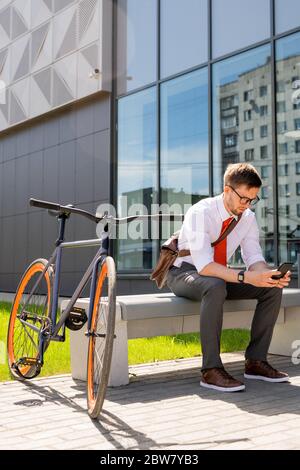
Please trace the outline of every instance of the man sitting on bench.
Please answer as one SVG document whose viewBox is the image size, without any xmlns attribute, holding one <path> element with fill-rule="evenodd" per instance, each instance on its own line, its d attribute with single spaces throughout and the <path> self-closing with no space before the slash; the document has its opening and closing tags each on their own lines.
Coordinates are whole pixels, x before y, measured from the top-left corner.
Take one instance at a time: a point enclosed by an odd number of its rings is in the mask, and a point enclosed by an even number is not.
<svg viewBox="0 0 300 470">
<path fill-rule="evenodd" d="M 262 183 L 259 174 L 252 165 L 244 163 L 230 164 L 224 175 L 224 186 L 223 193 L 215 197 L 202 199 L 187 211 L 178 239 L 178 250 L 185 250 L 183 257 L 180 253 L 168 273 L 167 284 L 175 295 L 201 301 L 200 314 L 200 334 L 203 356 L 202 376 L 200 385 L 207 388 L 228 392 L 244 390 L 246 385 L 234 378 L 224 369 L 220 356 L 220 341 L 223 317 L 223 306 L 225 299 L 258 299 L 251 329 L 251 338 L 245 354 L 245 378 L 262 380 L 270 382 L 285 382 L 289 380 L 288 375 L 273 368 L 267 361 L 267 355 L 276 321 L 279 313 L 282 295 L 282 288 L 288 286 L 290 279 L 290 271 L 278 280 L 272 279 L 272 275 L 281 274 L 266 264 L 259 242 L 259 231 L 254 212 L 249 209 L 259 201 L 258 193 Z M 240 245 L 241 254 L 247 270 L 242 270 L 227 268 L 227 262 Z M 225 230 L 229 234 L 213 247 L 211 246 Z M 235 218 L 237 222 L 231 231 L 227 227 Z M 185 254 L 188 249 L 190 254 Z"/>
</svg>

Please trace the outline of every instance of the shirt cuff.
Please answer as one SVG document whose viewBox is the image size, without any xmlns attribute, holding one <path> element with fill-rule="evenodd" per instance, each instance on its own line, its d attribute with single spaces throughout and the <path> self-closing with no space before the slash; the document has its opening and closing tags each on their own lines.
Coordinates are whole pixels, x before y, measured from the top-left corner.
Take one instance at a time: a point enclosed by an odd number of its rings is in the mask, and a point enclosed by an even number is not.
<svg viewBox="0 0 300 470">
<path fill-rule="evenodd" d="M 244 259 L 247 270 L 248 270 L 250 266 L 258 262 L 262 262 L 266 263 L 265 258 L 264 260 L 263 256 L 257 255 L 253 256 L 252 256 L 246 260 L 245 261 Z"/>
</svg>

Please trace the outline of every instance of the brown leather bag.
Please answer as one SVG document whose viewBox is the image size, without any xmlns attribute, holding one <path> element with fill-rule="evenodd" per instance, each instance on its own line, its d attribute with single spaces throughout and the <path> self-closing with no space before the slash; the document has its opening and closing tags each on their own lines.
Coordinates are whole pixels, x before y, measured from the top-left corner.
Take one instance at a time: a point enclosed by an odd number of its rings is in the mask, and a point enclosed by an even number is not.
<svg viewBox="0 0 300 470">
<path fill-rule="evenodd" d="M 160 289 L 164 287 L 166 283 L 168 271 L 173 264 L 177 257 L 190 256 L 190 250 L 186 249 L 178 250 L 178 241 L 180 230 L 179 231 L 174 232 L 168 240 L 162 244 L 158 261 L 152 273 L 151 274 L 150 279 L 156 282 L 158 288 Z M 233 219 L 231 223 L 227 227 L 223 233 L 219 237 L 216 241 L 211 243 L 212 248 L 226 238 L 229 234 L 234 228 L 240 220 L 241 216 L 239 216 L 238 219 Z"/>
</svg>

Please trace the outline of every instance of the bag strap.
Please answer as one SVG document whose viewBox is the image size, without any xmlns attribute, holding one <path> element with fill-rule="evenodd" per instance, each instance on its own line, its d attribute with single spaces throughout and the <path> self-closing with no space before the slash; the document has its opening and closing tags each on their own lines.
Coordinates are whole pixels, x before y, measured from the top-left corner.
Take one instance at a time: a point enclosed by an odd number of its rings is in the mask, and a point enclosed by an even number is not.
<svg viewBox="0 0 300 470">
<path fill-rule="evenodd" d="M 235 218 L 233 218 L 233 219 L 224 231 L 215 242 L 211 243 L 212 248 L 213 247 L 225 239 L 231 232 L 235 227 L 241 218 L 241 215 L 239 215 L 237 219 Z"/>
<path fill-rule="evenodd" d="M 212 248 L 213 247 L 215 246 L 226 238 L 235 227 L 240 220 L 242 216 L 243 215 L 239 215 L 237 219 L 235 218 L 233 218 L 233 219 L 216 241 L 211 243 Z M 190 250 L 186 249 L 182 249 L 184 250 L 179 250 L 178 255 L 178 257 L 190 256 Z"/>
</svg>

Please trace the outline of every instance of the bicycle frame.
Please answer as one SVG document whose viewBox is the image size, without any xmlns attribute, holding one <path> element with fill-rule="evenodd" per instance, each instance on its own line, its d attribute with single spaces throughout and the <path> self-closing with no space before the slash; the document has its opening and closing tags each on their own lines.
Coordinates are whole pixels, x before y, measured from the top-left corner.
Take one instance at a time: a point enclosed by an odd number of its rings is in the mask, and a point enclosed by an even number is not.
<svg viewBox="0 0 300 470">
<path fill-rule="evenodd" d="M 44 345 L 47 340 L 54 341 L 65 341 L 64 335 L 59 335 L 58 333 L 68 317 L 80 295 L 91 277 L 90 296 L 90 300 L 88 315 L 88 333 L 90 332 L 91 324 L 91 319 L 94 306 L 94 301 L 96 286 L 98 267 L 105 259 L 108 254 L 109 242 L 108 230 L 106 224 L 101 234 L 101 238 L 99 239 L 69 242 L 64 242 L 65 223 L 68 216 L 63 215 L 58 217 L 59 223 L 59 237 L 56 243 L 56 247 L 49 259 L 48 262 L 38 278 L 32 290 L 34 290 L 51 264 L 55 266 L 55 273 L 53 283 L 53 288 L 50 301 L 51 311 L 51 322 L 50 331 L 46 333 L 42 332 L 39 345 L 39 356 L 41 365 L 43 365 Z M 100 244 L 100 247 L 84 274 L 76 288 L 69 302 L 67 307 L 63 312 L 58 322 L 57 321 L 58 302 L 60 287 L 60 280 L 62 256 L 62 249 L 67 248 L 90 246 L 96 246 Z M 20 321 L 32 329 L 39 332 L 38 328 L 21 319 Z M 30 294 L 23 308 L 25 309 L 32 295 Z"/>
<path fill-rule="evenodd" d="M 125 220 L 128 222 L 137 218 L 142 219 L 150 219 L 158 216 L 156 215 L 138 215 L 115 219 L 106 213 L 102 217 L 98 219 L 89 213 L 89 218 L 96 219 L 96 223 L 101 220 L 106 220 L 100 239 L 96 239 L 80 241 L 64 242 L 65 223 L 72 212 L 71 207 L 58 205 L 53 203 L 31 199 L 31 205 L 46 208 L 51 211 L 55 211 L 66 210 L 66 211 L 57 216 L 59 223 L 59 236 L 56 242 L 56 247 L 33 287 L 32 292 L 28 297 L 23 308 L 25 309 L 36 288 L 47 270 L 51 266 L 55 267 L 54 281 L 50 301 L 50 329 L 42 331 L 34 325 L 21 318 L 20 321 L 25 325 L 40 334 L 39 351 L 39 362 L 43 365 L 44 346 L 47 341 L 65 341 L 64 330 L 62 335 L 58 334 L 61 328 L 65 328 L 65 323 L 75 304 L 91 277 L 90 295 L 90 299 L 88 315 L 88 326 L 87 337 L 91 332 L 91 321 L 94 303 L 98 268 L 108 255 L 109 244 L 108 225 L 109 220 L 113 220 L 119 223 Z M 57 321 L 58 302 L 60 287 L 61 261 L 63 248 L 69 248 L 101 245 L 84 274 L 73 294 L 69 302 L 67 307 L 63 312 L 58 322 Z M 157 215 L 162 219 L 174 220 L 183 218 L 183 214 L 162 214 L 161 212 Z M 80 209 L 73 209 L 73 212 L 81 213 Z"/>
</svg>

